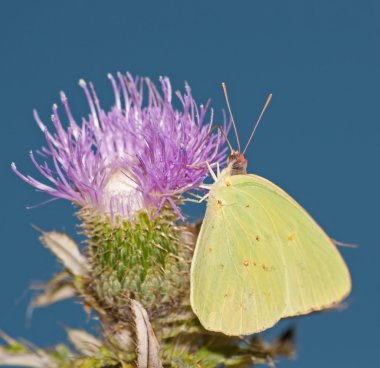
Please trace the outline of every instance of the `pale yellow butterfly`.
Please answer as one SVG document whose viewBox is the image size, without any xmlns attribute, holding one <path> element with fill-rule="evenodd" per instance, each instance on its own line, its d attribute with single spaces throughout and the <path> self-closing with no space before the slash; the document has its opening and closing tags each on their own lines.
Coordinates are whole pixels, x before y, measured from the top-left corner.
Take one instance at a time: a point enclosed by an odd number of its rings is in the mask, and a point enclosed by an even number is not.
<svg viewBox="0 0 380 368">
<path fill-rule="evenodd" d="M 217 175 L 213 174 L 215 182 L 210 187 L 206 213 L 198 237 L 191 268 L 191 305 L 203 326 L 208 330 L 221 332 L 228 335 L 241 335 L 257 333 L 271 327 L 282 318 L 305 314 L 333 306 L 347 296 L 351 289 L 350 275 L 347 267 L 333 242 L 305 210 L 292 198 L 273 183 L 263 178 L 246 172 L 247 162 L 238 142 L 239 151 L 233 151 L 228 160 L 228 167 Z M 269 97 L 245 149 L 248 145 L 269 102 Z M 231 113 L 233 125 L 236 133 L 236 127 Z M 230 108 L 225 89 L 228 108 Z"/>
</svg>

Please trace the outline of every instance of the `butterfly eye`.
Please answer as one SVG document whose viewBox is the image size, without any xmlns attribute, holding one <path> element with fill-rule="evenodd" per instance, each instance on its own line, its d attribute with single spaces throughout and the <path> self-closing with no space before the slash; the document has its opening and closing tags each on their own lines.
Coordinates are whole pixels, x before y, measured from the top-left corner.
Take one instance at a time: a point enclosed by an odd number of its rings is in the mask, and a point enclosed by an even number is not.
<svg viewBox="0 0 380 368">
<path fill-rule="evenodd" d="M 236 152 L 231 153 L 231 156 L 230 154 L 227 160 L 228 165 L 230 162 L 238 159 L 240 155 L 240 153 L 235 151 Z"/>
</svg>

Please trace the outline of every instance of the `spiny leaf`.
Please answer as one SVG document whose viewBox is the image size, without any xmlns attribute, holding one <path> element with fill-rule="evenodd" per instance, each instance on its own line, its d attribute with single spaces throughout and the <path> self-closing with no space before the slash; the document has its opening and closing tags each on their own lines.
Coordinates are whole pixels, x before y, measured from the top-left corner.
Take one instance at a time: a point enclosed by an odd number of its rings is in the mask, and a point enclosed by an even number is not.
<svg viewBox="0 0 380 368">
<path fill-rule="evenodd" d="M 53 252 L 60 260 L 64 265 L 67 270 L 71 273 L 76 276 L 81 276 L 85 274 L 88 268 L 87 261 L 85 257 L 81 254 L 77 245 L 70 237 L 63 233 L 61 233 L 54 231 L 49 232 L 42 232 L 42 236 L 40 238 L 43 244 Z"/>
<path fill-rule="evenodd" d="M 76 350 L 86 356 L 93 356 L 97 354 L 103 345 L 101 341 L 92 335 L 87 332 L 83 330 L 73 329 L 67 329 L 67 332 L 69 340 L 74 346 Z"/>
<path fill-rule="evenodd" d="M 159 345 L 152 328 L 146 311 L 139 302 L 131 299 L 131 308 L 134 314 L 135 318 L 135 325 L 137 341 L 137 348 L 138 358 L 137 360 L 139 368 L 161 368 L 162 364 L 160 358 L 159 349 Z"/>
<path fill-rule="evenodd" d="M 52 288 L 48 285 L 44 293 L 37 296 L 33 301 L 33 307 L 43 307 L 54 303 L 60 301 L 73 297 L 77 294 L 75 288 L 71 284 L 67 283 L 68 284 L 62 284 Z"/>
</svg>

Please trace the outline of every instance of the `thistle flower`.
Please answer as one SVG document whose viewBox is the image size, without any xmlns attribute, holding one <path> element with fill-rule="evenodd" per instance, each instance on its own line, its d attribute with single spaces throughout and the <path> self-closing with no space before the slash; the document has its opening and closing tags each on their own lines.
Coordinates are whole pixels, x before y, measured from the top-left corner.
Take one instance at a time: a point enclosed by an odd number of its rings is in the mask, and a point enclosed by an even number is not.
<svg viewBox="0 0 380 368">
<path fill-rule="evenodd" d="M 205 123 L 209 104 L 198 106 L 192 97 L 190 88 L 186 83 L 184 95 L 176 92 L 182 109 L 174 109 L 172 102 L 172 88 L 168 78 L 161 78 L 161 93 L 148 78 L 133 78 L 128 72 L 125 77 L 119 73 L 116 79 L 109 74 L 115 97 L 115 105 L 107 112 L 102 109 L 92 83 L 88 85 L 81 79 L 80 84 L 84 91 L 91 113 L 79 124 L 74 120 L 65 94 L 61 91 L 61 100 L 68 122 L 68 128 L 64 129 L 57 105 L 53 105 L 52 120 L 55 132 L 51 133 L 34 110 L 34 118 L 45 136 L 46 146 L 36 152 L 45 159 L 43 163 L 38 162 L 33 152 L 30 153 L 32 162 L 49 184 L 23 174 L 12 163 L 12 168 L 16 174 L 39 191 L 44 192 L 55 198 L 64 198 L 79 206 L 93 209 L 109 214 L 112 218 L 116 215 L 127 218 L 142 209 L 153 210 L 157 213 L 164 205 L 169 204 L 182 219 L 178 204 L 183 194 L 198 187 L 207 174 L 206 162 L 213 163 L 224 157 L 223 138 L 218 134 L 210 134 L 213 118 L 212 108 L 209 120 Z"/>
<path fill-rule="evenodd" d="M 212 164 L 224 158 L 223 135 L 212 133 L 213 111 L 208 112 L 209 104 L 198 106 L 192 97 L 190 87 L 186 84 L 184 94 L 177 92 L 179 109 L 173 106 L 171 85 L 168 78 L 160 78 L 160 90 L 147 78 L 134 78 L 129 74 L 124 75 L 118 74 L 116 79 L 109 74 L 116 102 L 108 112 L 102 109 L 93 85 L 80 80 L 90 109 L 90 114 L 79 123 L 73 117 L 65 94 L 61 91 L 61 100 L 68 124 L 66 129 L 57 106 L 53 105 L 52 119 L 54 130 L 50 132 L 35 111 L 35 120 L 45 136 L 46 145 L 36 153 L 44 159 L 40 163 L 31 151 L 30 158 L 46 181 L 41 181 L 22 173 L 12 164 L 15 173 L 39 191 L 45 192 L 55 199 L 61 198 L 69 200 L 80 208 L 78 214 L 88 247 L 87 251 L 89 268 L 83 276 L 70 279 L 70 287 L 86 299 L 94 300 L 104 310 L 113 310 L 113 315 L 123 315 L 132 297 L 147 309 L 150 317 L 156 320 L 188 308 L 189 272 L 191 248 L 181 240 L 184 225 L 177 226 L 177 218 L 183 218 L 178 207 L 184 198 L 184 194 L 199 188 L 208 172 L 206 162 Z M 105 324 L 112 326 L 119 323 L 111 317 Z"/>
</svg>

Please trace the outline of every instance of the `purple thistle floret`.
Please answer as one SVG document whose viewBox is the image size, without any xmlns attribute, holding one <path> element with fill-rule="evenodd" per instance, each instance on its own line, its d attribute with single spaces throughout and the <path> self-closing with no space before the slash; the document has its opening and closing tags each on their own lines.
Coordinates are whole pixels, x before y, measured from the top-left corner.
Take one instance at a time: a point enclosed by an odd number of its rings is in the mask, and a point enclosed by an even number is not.
<svg viewBox="0 0 380 368">
<path fill-rule="evenodd" d="M 40 164 L 31 151 L 30 156 L 35 166 L 50 184 L 48 185 L 28 175 L 21 174 L 13 163 L 12 167 L 16 174 L 39 191 L 45 192 L 54 197 L 66 199 L 81 207 L 90 207 L 110 214 L 112 218 L 116 215 L 130 217 L 140 209 L 154 209 L 156 214 L 167 202 L 182 217 L 177 205 L 183 194 L 198 188 L 208 173 L 206 162 L 211 164 L 223 159 L 225 155 L 224 140 L 219 132 L 210 135 L 213 119 L 213 112 L 211 108 L 210 119 L 205 123 L 209 103 L 198 108 L 191 94 L 190 87 L 186 85 L 184 94 L 177 93 L 181 106 L 179 111 L 172 106 L 172 90 L 169 78 L 161 78 L 161 94 L 148 78 L 134 78 L 129 74 L 123 75 L 119 73 L 117 80 L 109 74 L 115 96 L 115 103 L 109 112 L 105 112 L 101 107 L 93 86 L 80 80 L 80 85 L 84 90 L 90 109 L 89 117 L 78 124 L 73 118 L 65 94 L 61 91 L 61 100 L 68 122 L 67 130 L 63 127 L 58 111 L 58 107 L 54 104 L 52 119 L 55 131 L 51 134 L 34 110 L 34 117 L 45 136 L 47 145 L 36 152 L 46 160 Z"/>
</svg>

